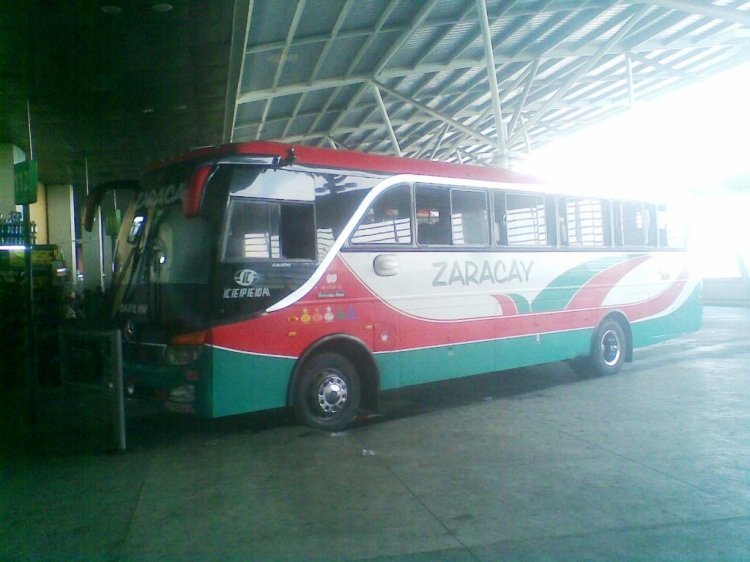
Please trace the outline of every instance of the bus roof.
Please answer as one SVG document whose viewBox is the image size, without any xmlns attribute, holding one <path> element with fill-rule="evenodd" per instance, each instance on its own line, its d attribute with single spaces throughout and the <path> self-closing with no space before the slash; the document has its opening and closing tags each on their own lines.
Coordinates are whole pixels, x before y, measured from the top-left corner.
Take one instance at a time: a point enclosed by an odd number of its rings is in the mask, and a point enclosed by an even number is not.
<svg viewBox="0 0 750 562">
<path fill-rule="evenodd" d="M 295 163 L 305 165 L 389 174 L 408 174 L 469 179 L 496 182 L 535 184 L 546 183 L 536 178 L 505 169 L 467 165 L 365 153 L 356 151 L 332 149 L 267 141 L 251 141 L 253 142 L 227 144 L 193 150 L 167 162 L 156 164 L 152 169 L 181 161 L 208 159 L 231 155 L 245 155 L 277 157 L 282 159 L 288 156 L 290 149 L 294 149 Z"/>
</svg>

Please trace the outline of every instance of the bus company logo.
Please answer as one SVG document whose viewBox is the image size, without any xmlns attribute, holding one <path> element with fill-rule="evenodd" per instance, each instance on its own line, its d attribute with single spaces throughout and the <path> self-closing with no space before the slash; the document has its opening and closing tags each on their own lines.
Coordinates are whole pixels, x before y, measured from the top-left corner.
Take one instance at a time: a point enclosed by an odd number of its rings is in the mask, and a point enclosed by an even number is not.
<svg viewBox="0 0 750 562">
<path fill-rule="evenodd" d="M 433 262 L 432 266 L 437 269 L 432 283 L 434 287 L 442 286 L 463 285 L 463 286 L 489 284 L 504 284 L 514 282 L 525 283 L 529 282 L 531 270 L 534 264 L 533 260 L 528 261 L 512 259 L 514 260 L 485 260 L 480 263 L 468 260 L 455 260 L 451 262 Z"/>
<path fill-rule="evenodd" d="M 242 269 L 244 270 L 237 271 L 234 276 L 234 281 L 239 285 L 244 287 L 248 287 L 254 285 L 258 281 L 260 276 L 256 271 L 249 269 Z"/>
<path fill-rule="evenodd" d="M 170 185 L 155 189 L 139 193 L 136 197 L 134 205 L 137 208 L 145 207 L 150 208 L 181 202 L 183 200 L 186 189 L 183 183 L 178 185 Z"/>
</svg>

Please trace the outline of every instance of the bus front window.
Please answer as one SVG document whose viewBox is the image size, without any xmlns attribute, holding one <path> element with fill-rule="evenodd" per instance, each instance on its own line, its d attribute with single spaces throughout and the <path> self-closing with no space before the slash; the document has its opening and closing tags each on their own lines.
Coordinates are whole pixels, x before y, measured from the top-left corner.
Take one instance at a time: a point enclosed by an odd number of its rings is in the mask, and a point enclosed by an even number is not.
<svg viewBox="0 0 750 562">
<path fill-rule="evenodd" d="M 156 222 L 156 230 L 151 247 L 150 266 L 150 280 L 158 284 L 203 284 L 208 282 L 208 269 L 205 265 L 210 260 L 210 250 L 212 242 L 209 227 L 202 217 L 186 218 L 180 206 L 171 206 L 165 209 Z"/>
</svg>

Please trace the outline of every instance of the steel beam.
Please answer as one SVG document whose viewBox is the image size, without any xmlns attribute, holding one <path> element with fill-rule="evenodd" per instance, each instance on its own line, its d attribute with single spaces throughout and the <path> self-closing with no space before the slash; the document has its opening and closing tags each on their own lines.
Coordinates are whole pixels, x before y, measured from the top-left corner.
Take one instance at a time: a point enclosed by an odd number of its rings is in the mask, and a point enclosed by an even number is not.
<svg viewBox="0 0 750 562">
<path fill-rule="evenodd" d="M 223 142 L 232 142 L 234 133 L 238 105 L 237 101 L 241 92 L 241 80 L 245 66 L 245 58 L 243 54 L 246 48 L 253 8 L 254 0 L 234 0 L 233 26 L 230 49 L 229 66 L 225 104 L 225 112 L 222 138 Z M 242 38 L 238 35 L 243 32 Z"/>
<path fill-rule="evenodd" d="M 292 22 L 289 28 L 285 44 L 281 54 L 274 78 L 272 88 L 277 88 L 287 59 L 289 50 L 291 46 L 307 0 L 297 0 L 297 4 Z M 256 139 L 260 139 L 265 127 L 265 122 L 267 118 L 273 98 L 268 98 L 266 101 L 260 125 L 256 134 Z"/>
<path fill-rule="evenodd" d="M 554 93 L 543 105 L 519 130 L 516 134 L 522 134 L 544 117 L 551 106 L 567 93 L 569 89 L 575 85 L 577 81 L 592 69 L 607 52 L 610 49 L 626 35 L 639 21 L 648 10 L 648 6 L 642 6 L 623 24 L 617 32 L 600 47 L 597 53 L 571 75 L 563 86 Z"/>
<path fill-rule="evenodd" d="M 339 12 L 338 16 L 327 41 L 318 57 L 315 65 L 310 75 L 310 83 L 315 81 L 322 66 L 329 54 L 335 40 L 339 37 L 340 30 L 348 15 L 353 5 L 354 0 L 346 0 L 346 2 Z M 306 98 L 307 92 L 303 92 L 300 96 L 291 115 L 282 133 L 282 138 L 286 137 Z"/>
<path fill-rule="evenodd" d="M 696 14 L 740 24 L 750 28 L 750 11 L 715 5 L 711 2 L 702 1 L 676 0 L 648 0 L 648 4 L 660 6 L 666 8 L 680 11 L 691 14 Z"/>
<path fill-rule="evenodd" d="M 420 102 L 402 94 L 376 81 L 373 82 L 382 90 L 396 98 L 415 106 L 422 111 L 440 120 L 450 124 L 450 126 L 473 137 L 478 139 L 487 144 L 494 146 L 496 145 L 495 140 L 480 133 L 452 118 L 444 115 L 439 112 Z"/>
<path fill-rule="evenodd" d="M 495 119 L 495 128 L 497 140 L 497 158 L 498 164 L 502 167 L 507 167 L 508 159 L 506 144 L 506 128 L 503 120 L 498 87 L 492 40 L 485 0 L 476 0 L 476 7 L 479 14 L 480 24 L 485 54 L 485 61 L 487 73 L 489 81 L 491 100 Z"/>
<path fill-rule="evenodd" d="M 364 54 L 380 32 L 394 10 L 397 4 L 397 0 L 390 0 L 388 6 L 382 11 L 374 28 L 365 41 L 359 48 L 356 55 L 349 65 L 343 78 L 349 78 Z M 340 87 L 362 82 L 357 81 L 346 84 L 339 84 L 330 87 L 335 89 L 328 98 L 318 117 L 313 122 L 308 129 L 308 134 L 315 130 L 324 114 L 327 113 L 328 109 L 337 95 Z M 333 124 L 329 129 L 329 132 L 338 125 L 348 109 L 354 103 L 354 98 L 348 101 L 347 107 L 336 119 Z"/>
<path fill-rule="evenodd" d="M 401 149 L 386 108 L 379 90 L 375 84 L 372 84 L 371 86 L 377 103 L 379 107 L 387 128 L 391 142 L 395 151 L 398 156 L 402 156 Z"/>
<path fill-rule="evenodd" d="M 629 104 L 631 109 L 635 107 L 635 93 L 633 76 L 632 63 L 630 54 L 626 52 L 625 57 L 627 80 L 628 92 Z"/>
<path fill-rule="evenodd" d="M 539 60 L 535 60 L 532 64 L 520 99 L 512 118 L 508 128 L 508 135 L 512 136 L 518 119 L 521 117 L 521 113 L 524 108 L 532 85 L 533 85 L 539 65 Z"/>
<path fill-rule="evenodd" d="M 374 79 L 381 81 L 409 76 L 455 70 L 481 67 L 485 61 L 474 59 L 459 59 L 448 62 L 419 64 L 413 67 L 396 67 L 383 70 L 376 74 L 368 73 L 328 79 L 286 85 L 280 87 L 256 90 L 242 94 L 238 100 L 239 104 L 266 100 L 268 97 L 283 96 L 324 89 L 330 89 L 349 85 L 366 83 Z M 637 53 L 646 53 L 656 51 L 678 51 L 684 49 L 712 49 L 718 47 L 750 47 L 750 36 L 738 36 L 735 32 L 711 36 L 701 40 L 683 39 L 675 40 L 666 46 L 660 41 L 643 42 L 633 48 L 611 45 L 609 41 L 603 45 L 592 44 L 573 50 L 566 48 L 554 49 L 543 54 L 540 60 L 576 58 L 623 54 L 630 51 Z M 518 62 L 531 62 L 541 57 L 533 53 L 523 53 L 512 55 L 499 55 L 495 52 L 495 63 L 500 65 Z"/>
<path fill-rule="evenodd" d="M 373 76 L 377 77 L 396 53 L 401 49 L 411 36 L 411 33 L 423 23 L 431 10 L 437 2 L 437 0 L 430 0 L 423 3 L 415 18 L 411 21 L 409 26 L 391 46 L 378 63 L 373 72 Z M 361 86 L 348 103 L 345 111 L 343 111 L 330 127 L 329 133 L 333 132 L 341 121 L 345 116 L 348 109 L 358 102 L 366 89 Z M 358 65 L 360 59 L 356 58 L 349 66 L 350 71 Z M 365 54 L 362 48 L 358 54 L 358 56 Z"/>
<path fill-rule="evenodd" d="M 677 69 L 665 64 L 649 59 L 643 56 L 632 53 L 628 53 L 631 60 L 635 60 L 643 64 L 651 67 L 661 72 L 670 74 L 680 79 L 689 81 L 696 80 L 700 76 L 681 70 Z"/>
</svg>

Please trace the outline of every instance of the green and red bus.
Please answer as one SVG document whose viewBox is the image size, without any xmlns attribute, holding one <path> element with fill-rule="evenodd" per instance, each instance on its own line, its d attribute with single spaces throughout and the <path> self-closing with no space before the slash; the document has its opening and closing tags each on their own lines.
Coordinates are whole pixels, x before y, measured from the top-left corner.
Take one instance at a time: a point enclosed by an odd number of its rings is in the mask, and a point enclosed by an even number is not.
<svg viewBox="0 0 750 562">
<path fill-rule="evenodd" d="M 376 410 L 380 391 L 561 360 L 603 374 L 614 373 L 633 356 L 633 349 L 698 329 L 701 317 L 700 280 L 690 267 L 679 222 L 666 207 L 647 202 L 566 194 L 534 179 L 505 170 L 267 142 L 250 142 L 194 151 L 149 171 L 140 182 L 126 185 L 135 191 L 117 240 L 111 294 L 113 320 L 122 331 L 125 383 L 130 394 L 161 399 L 169 410 L 215 417 L 291 406 L 302 424 L 333 431 L 346 427 L 361 409 Z"/>
</svg>

